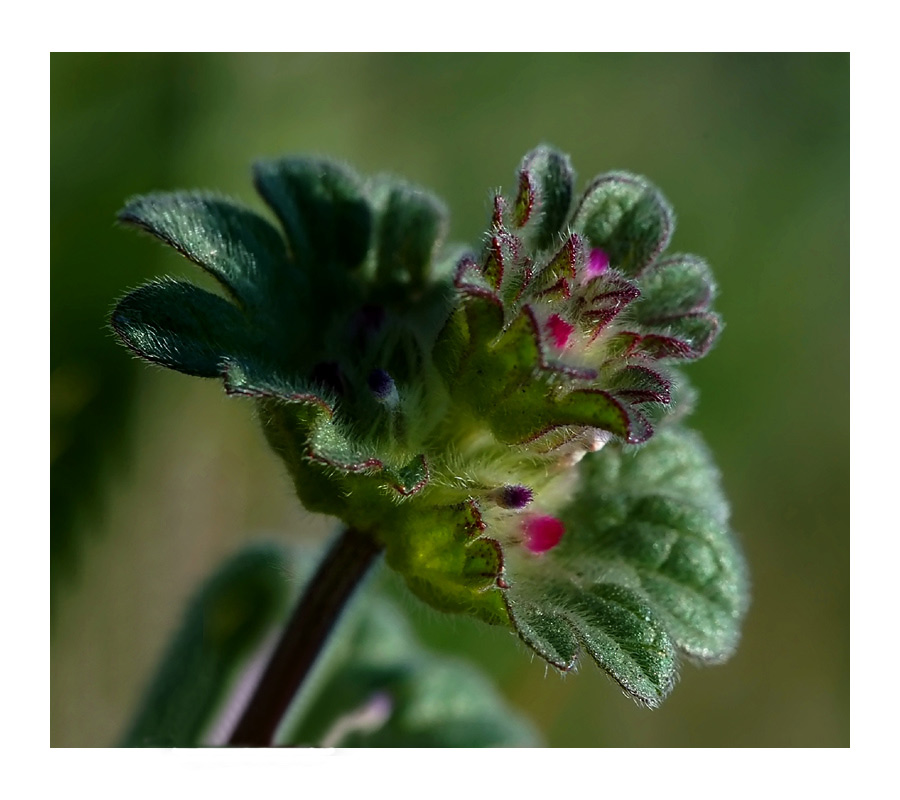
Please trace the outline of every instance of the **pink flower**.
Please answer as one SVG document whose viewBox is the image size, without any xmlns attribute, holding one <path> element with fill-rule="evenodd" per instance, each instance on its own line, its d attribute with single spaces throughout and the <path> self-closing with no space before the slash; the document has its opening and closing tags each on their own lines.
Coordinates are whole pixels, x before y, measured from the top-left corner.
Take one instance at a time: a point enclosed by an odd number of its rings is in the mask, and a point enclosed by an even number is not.
<svg viewBox="0 0 900 800">
<path fill-rule="evenodd" d="M 565 526 L 558 518 L 548 515 L 528 516 L 523 520 L 522 525 L 524 536 L 524 544 L 532 553 L 543 553 L 555 547 L 560 541 L 565 532 Z"/>
<path fill-rule="evenodd" d="M 574 330 L 574 326 L 566 321 L 557 314 L 552 314 L 547 321 L 546 326 L 552 338 L 554 345 L 559 349 L 565 348 L 569 341 L 569 339 Z"/>
<path fill-rule="evenodd" d="M 603 274 L 609 268 L 610 260 L 608 254 L 603 250 L 599 248 L 592 248 L 586 266 L 586 281 Z"/>
</svg>

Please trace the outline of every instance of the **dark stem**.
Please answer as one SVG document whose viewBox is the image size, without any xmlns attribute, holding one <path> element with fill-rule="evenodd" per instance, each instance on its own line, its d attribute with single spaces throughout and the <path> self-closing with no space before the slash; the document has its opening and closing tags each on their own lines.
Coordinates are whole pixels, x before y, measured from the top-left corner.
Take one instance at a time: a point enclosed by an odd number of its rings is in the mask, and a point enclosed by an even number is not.
<svg viewBox="0 0 900 800">
<path fill-rule="evenodd" d="M 230 746 L 261 747 L 270 746 L 278 726 L 320 651 L 347 601 L 380 553 L 380 547 L 373 539 L 352 529 L 345 529 L 333 545 L 304 591 L 256 689 L 228 742 Z"/>
</svg>

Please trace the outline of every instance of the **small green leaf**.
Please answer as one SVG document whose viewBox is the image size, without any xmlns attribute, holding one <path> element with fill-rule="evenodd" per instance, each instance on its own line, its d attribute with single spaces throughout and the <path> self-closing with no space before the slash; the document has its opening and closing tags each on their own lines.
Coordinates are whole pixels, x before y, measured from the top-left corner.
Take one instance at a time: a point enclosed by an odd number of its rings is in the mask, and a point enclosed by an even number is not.
<svg viewBox="0 0 900 800">
<path fill-rule="evenodd" d="M 420 648 L 402 615 L 388 602 L 369 596 L 351 612 L 331 653 L 326 656 L 314 696 L 301 699 L 300 719 L 281 737 L 284 744 L 344 747 L 532 747 L 540 744 L 533 726 L 516 711 L 508 707 L 496 689 L 474 668 L 463 662 L 436 656 Z"/>
<path fill-rule="evenodd" d="M 394 182 L 391 186 L 379 224 L 377 248 L 377 276 L 380 281 L 390 280 L 420 286 L 427 281 L 433 257 L 446 232 L 447 224 L 447 211 L 445 206 L 432 195 L 405 184 Z"/>
<path fill-rule="evenodd" d="M 271 224 L 256 214 L 226 199 L 199 193 L 160 193 L 133 198 L 119 214 L 119 220 L 148 232 L 167 244 L 211 274 L 243 305 L 259 308 L 271 299 L 273 284 L 279 274 L 285 270 L 287 257 L 282 237 Z"/>
<path fill-rule="evenodd" d="M 392 486 L 400 495 L 407 497 L 415 494 L 423 489 L 427 485 L 430 476 L 427 462 L 424 455 L 419 454 L 407 464 L 400 468 L 386 470 L 387 476 Z"/>
<path fill-rule="evenodd" d="M 640 277 L 640 299 L 633 304 L 631 313 L 634 319 L 644 324 L 651 324 L 707 309 L 715 294 L 715 286 L 710 269 L 705 261 L 696 256 L 680 255 L 666 258 L 658 262 Z"/>
<path fill-rule="evenodd" d="M 332 161 L 312 158 L 288 158 L 279 160 L 257 162 L 254 166 L 254 181 L 257 189 L 281 221 L 296 261 L 305 270 L 324 271 L 334 265 L 351 270 L 361 264 L 369 249 L 373 225 L 371 208 L 363 193 L 361 182 L 351 170 Z"/>
<path fill-rule="evenodd" d="M 289 404 L 279 400 L 263 399 L 258 405 L 259 418 L 266 438 L 272 448 L 284 461 L 301 503 L 309 510 L 315 513 L 337 515 L 346 511 L 347 488 L 339 477 L 340 473 L 321 462 L 310 458 L 309 452 L 311 435 L 322 423 L 325 410 L 315 404 Z"/>
<path fill-rule="evenodd" d="M 584 261 L 583 242 L 579 236 L 573 234 L 567 238 L 558 252 L 532 281 L 529 288 L 535 294 L 545 296 L 555 293 L 562 297 L 568 297 L 570 283 L 575 280 L 577 273 Z"/>
<path fill-rule="evenodd" d="M 193 747 L 202 744 L 241 671 L 267 636 L 282 619 L 294 594 L 294 588 L 283 574 L 293 566 L 280 546 L 256 546 L 246 550 L 228 562 L 207 582 L 190 603 L 180 629 L 166 652 L 157 674 L 123 742 L 126 747 Z"/>
<path fill-rule="evenodd" d="M 710 312 L 698 312 L 683 315 L 669 321 L 665 325 L 660 327 L 663 335 L 684 343 L 687 349 L 686 355 L 680 357 L 691 359 L 697 359 L 706 354 L 713 345 L 721 330 L 722 325 L 718 315 Z"/>
<path fill-rule="evenodd" d="M 548 607 L 546 602 L 547 594 L 543 586 L 532 587 L 530 591 L 520 583 L 506 595 L 510 617 L 521 639 L 550 664 L 563 671 L 570 671 L 576 664 L 579 646 L 575 630 L 567 618 L 552 607 Z M 532 594 L 538 603 L 533 603 L 528 600 Z"/>
<path fill-rule="evenodd" d="M 227 394 L 263 399 L 272 399 L 288 403 L 309 405 L 328 418 L 332 417 L 336 400 L 318 385 L 311 385 L 306 381 L 284 378 L 275 371 L 251 360 L 240 361 L 232 359 L 225 362 L 224 369 L 224 383 Z"/>
<path fill-rule="evenodd" d="M 651 263 L 667 246 L 674 228 L 674 215 L 668 203 L 654 186 L 643 178 L 626 173 L 609 173 L 596 177 L 587 190 L 573 218 L 573 227 L 588 238 L 592 247 L 601 248 L 609 257 L 611 265 L 627 275 L 638 274 Z"/>
<path fill-rule="evenodd" d="M 469 332 L 465 307 L 457 307 L 450 315 L 438 335 L 432 354 L 432 360 L 438 372 L 448 381 L 456 374 L 469 343 Z"/>
<path fill-rule="evenodd" d="M 676 651 L 707 662 L 725 661 L 735 649 L 747 603 L 747 577 L 740 550 L 727 524 L 728 511 L 715 469 L 698 435 L 685 431 L 664 428 L 637 452 L 611 445 L 581 461 L 580 487 L 569 504 L 557 512 L 567 531 L 558 547 L 538 557 L 511 549 L 506 560 L 509 614 L 522 640 L 551 663 L 564 670 L 574 666 L 572 642 L 576 641 L 636 699 L 650 706 L 658 705 L 670 690 L 676 675 Z"/>
<path fill-rule="evenodd" d="M 535 149 L 524 157 L 519 173 L 527 176 L 520 179 L 520 195 L 515 207 L 516 219 L 537 218 L 534 240 L 537 249 L 545 249 L 557 245 L 572 202 L 574 182 L 574 172 L 568 156 L 544 144 Z M 537 207 L 537 211 L 528 210 L 532 205 Z"/>
<path fill-rule="evenodd" d="M 573 645 L 575 641 L 634 698 L 652 707 L 658 706 L 672 688 L 676 675 L 676 660 L 671 641 L 649 606 L 637 593 L 620 585 L 600 581 L 584 587 L 575 582 L 531 575 L 533 583 L 518 578 L 508 593 L 510 616 L 524 641 L 552 664 L 563 670 L 571 669 L 576 661 Z M 519 605 L 524 606 L 521 622 Z"/>
<path fill-rule="evenodd" d="M 392 528 L 382 532 L 388 563 L 403 575 L 411 590 L 432 606 L 444 611 L 469 613 L 493 624 L 508 625 L 509 621 L 498 584 L 503 572 L 503 556 L 499 545 L 492 539 L 481 537 L 484 527 L 479 510 L 474 501 L 457 505 L 424 507 L 417 514 L 399 516 Z"/>
<path fill-rule="evenodd" d="M 252 341 L 252 334 L 243 315 L 235 306 L 218 296 L 185 282 L 164 279 L 150 282 L 128 294 L 118 303 L 110 318 L 112 328 L 129 348 L 145 359 L 187 374 L 205 377 L 218 377 L 222 373 L 224 361 L 229 358 L 239 357 L 249 349 Z"/>
</svg>

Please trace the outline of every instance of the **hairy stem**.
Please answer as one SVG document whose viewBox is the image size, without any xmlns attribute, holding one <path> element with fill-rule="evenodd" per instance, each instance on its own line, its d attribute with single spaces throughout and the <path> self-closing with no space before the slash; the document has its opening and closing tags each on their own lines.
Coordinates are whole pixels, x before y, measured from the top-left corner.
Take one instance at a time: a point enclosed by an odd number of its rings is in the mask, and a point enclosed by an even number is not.
<svg viewBox="0 0 900 800">
<path fill-rule="evenodd" d="M 256 747 L 270 746 L 278 726 L 320 651 L 346 603 L 380 553 L 380 547 L 373 539 L 352 529 L 345 529 L 335 542 L 304 591 L 254 693 L 229 740 L 231 746 Z"/>
</svg>

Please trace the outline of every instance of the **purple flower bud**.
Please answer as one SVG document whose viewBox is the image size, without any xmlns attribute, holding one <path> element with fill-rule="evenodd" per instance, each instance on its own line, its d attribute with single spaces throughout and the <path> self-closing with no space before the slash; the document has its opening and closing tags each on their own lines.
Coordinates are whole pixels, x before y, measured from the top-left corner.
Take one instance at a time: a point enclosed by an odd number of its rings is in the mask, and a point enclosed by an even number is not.
<svg viewBox="0 0 900 800">
<path fill-rule="evenodd" d="M 491 495 L 492 499 L 502 508 L 517 510 L 521 509 L 530 504 L 533 498 L 533 492 L 529 487 L 522 485 L 508 485 L 495 490 Z"/>
<path fill-rule="evenodd" d="M 603 250 L 599 248 L 592 248 L 586 266 L 586 279 L 589 280 L 604 273 L 608 269 L 610 262 L 609 255 Z"/>
<path fill-rule="evenodd" d="M 388 372 L 382 369 L 376 368 L 369 373 L 367 380 L 368 386 L 377 400 L 382 403 L 388 405 L 395 405 L 398 399 L 398 395 L 395 382 Z"/>
</svg>

